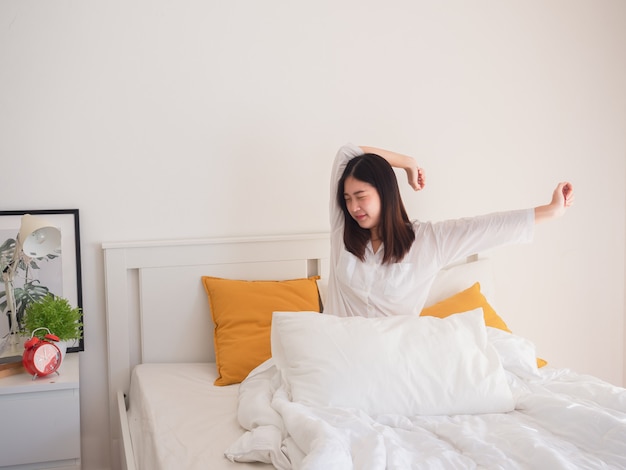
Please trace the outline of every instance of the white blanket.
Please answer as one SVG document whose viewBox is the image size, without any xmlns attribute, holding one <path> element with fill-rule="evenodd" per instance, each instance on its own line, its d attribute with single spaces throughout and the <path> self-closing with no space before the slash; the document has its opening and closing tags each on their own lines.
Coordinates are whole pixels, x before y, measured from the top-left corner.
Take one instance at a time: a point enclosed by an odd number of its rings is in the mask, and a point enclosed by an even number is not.
<svg viewBox="0 0 626 470">
<path fill-rule="evenodd" d="M 506 336 L 490 329 L 490 340 L 500 355 L 515 402 L 515 410 L 507 413 L 441 416 L 368 415 L 356 409 L 306 406 L 292 401 L 272 359 L 255 369 L 240 387 L 238 419 L 247 431 L 225 451 L 226 458 L 238 462 L 257 461 L 271 463 L 278 469 L 361 470 L 388 469 L 471 469 L 475 468 L 504 469 L 591 469 L 626 468 L 626 391 L 593 377 L 580 375 L 566 369 L 529 370 L 519 364 L 528 364 L 528 355 L 534 352 L 525 341 L 513 335 Z"/>
</svg>

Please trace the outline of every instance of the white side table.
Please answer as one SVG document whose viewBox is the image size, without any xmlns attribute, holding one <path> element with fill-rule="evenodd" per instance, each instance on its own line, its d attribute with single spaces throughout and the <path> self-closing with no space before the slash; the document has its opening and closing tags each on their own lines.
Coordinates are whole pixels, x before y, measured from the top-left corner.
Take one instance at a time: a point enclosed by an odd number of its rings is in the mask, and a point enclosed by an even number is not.
<svg viewBox="0 0 626 470">
<path fill-rule="evenodd" d="M 0 455 L 0 469 L 12 468 L 23 470 L 46 469 L 52 468 L 56 470 L 80 470 L 80 413 L 79 390 L 79 353 L 66 354 L 58 373 L 33 380 L 31 375 L 25 373 L 0 378 Z"/>
</svg>

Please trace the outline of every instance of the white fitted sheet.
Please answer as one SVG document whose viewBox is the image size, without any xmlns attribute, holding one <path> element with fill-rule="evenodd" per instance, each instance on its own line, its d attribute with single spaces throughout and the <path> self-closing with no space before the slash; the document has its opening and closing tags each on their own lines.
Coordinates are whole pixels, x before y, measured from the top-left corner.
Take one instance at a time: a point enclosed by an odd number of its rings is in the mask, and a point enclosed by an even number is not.
<svg viewBox="0 0 626 470">
<path fill-rule="evenodd" d="M 224 457 L 224 450 L 244 432 L 237 421 L 238 385 L 219 387 L 212 385 L 217 376 L 215 363 L 179 363 L 175 364 L 142 364 L 135 367 L 131 380 L 128 416 L 134 454 L 138 470 L 184 470 L 205 469 L 218 470 L 256 468 L 272 468 L 268 465 L 233 463 Z"/>
</svg>

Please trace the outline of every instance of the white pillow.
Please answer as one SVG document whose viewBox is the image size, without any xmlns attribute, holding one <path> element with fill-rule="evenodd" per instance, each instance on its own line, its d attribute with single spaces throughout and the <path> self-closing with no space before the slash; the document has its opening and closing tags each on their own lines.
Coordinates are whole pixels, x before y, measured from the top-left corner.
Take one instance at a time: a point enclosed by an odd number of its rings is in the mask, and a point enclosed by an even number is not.
<svg viewBox="0 0 626 470">
<path fill-rule="evenodd" d="M 497 352 L 504 369 L 520 377 L 529 378 L 537 377 L 540 375 L 538 370 L 535 345 L 530 340 L 496 328 L 487 327 L 487 337 L 489 342 Z"/>
<path fill-rule="evenodd" d="M 429 291 L 427 299 L 425 303 L 425 307 L 430 306 L 470 287 L 478 281 L 481 287 L 481 292 L 492 306 L 495 304 L 495 284 L 492 265 L 490 260 L 485 258 L 461 264 L 450 266 L 443 269 L 438 273 Z"/>
<path fill-rule="evenodd" d="M 272 356 L 288 387 L 293 401 L 308 405 L 361 409 L 368 414 L 435 415 L 491 413 L 512 411 L 514 407 L 513 397 L 497 354 L 488 343 L 482 308 L 441 319 L 433 317 L 403 316 L 377 318 L 343 317 L 311 312 L 274 312 L 271 337 Z"/>
</svg>

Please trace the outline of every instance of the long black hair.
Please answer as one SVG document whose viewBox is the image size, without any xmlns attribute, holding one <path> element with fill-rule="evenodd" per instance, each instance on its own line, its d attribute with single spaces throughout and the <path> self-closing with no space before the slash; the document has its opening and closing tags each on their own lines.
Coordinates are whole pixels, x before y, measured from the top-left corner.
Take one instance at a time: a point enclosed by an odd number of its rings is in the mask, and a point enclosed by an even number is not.
<svg viewBox="0 0 626 470">
<path fill-rule="evenodd" d="M 349 176 L 371 185 L 378 191 L 381 202 L 381 215 L 378 229 L 384 248 L 383 263 L 391 263 L 400 262 L 409 250 L 416 237 L 401 198 L 396 176 L 390 164 L 378 154 L 368 153 L 354 158 L 349 161 L 339 181 L 337 188 L 337 201 L 344 214 L 344 243 L 347 250 L 363 261 L 365 257 L 365 248 L 371 236 L 370 231 L 359 226 L 348 211 L 344 195 L 345 181 Z"/>
</svg>

